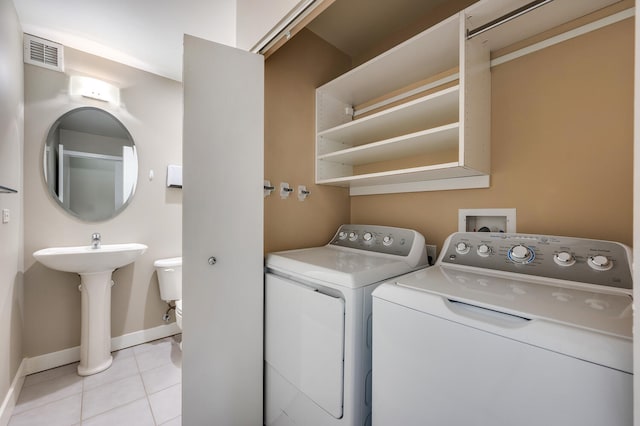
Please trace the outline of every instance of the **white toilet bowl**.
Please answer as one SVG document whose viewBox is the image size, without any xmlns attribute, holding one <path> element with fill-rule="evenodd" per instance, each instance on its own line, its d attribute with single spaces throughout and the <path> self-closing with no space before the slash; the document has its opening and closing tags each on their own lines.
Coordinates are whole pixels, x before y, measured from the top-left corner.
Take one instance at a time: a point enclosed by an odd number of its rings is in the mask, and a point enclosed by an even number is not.
<svg viewBox="0 0 640 426">
<path fill-rule="evenodd" d="M 175 257 L 173 258 L 155 260 L 154 265 L 157 272 L 161 299 L 168 303 L 175 302 L 175 313 L 177 326 L 182 330 L 182 257 Z"/>
</svg>

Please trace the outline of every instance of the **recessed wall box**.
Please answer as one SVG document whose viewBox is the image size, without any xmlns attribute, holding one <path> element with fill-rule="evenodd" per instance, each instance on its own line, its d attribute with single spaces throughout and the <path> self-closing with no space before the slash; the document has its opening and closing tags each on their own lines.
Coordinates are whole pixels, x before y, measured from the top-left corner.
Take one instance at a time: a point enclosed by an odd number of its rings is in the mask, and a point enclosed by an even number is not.
<svg viewBox="0 0 640 426">
<path fill-rule="evenodd" d="M 501 232 L 516 233 L 516 208 L 510 208 L 508 209 L 459 209 L 459 232 Z"/>
<path fill-rule="evenodd" d="M 182 166 L 174 165 L 167 165 L 167 187 L 182 188 Z"/>
</svg>

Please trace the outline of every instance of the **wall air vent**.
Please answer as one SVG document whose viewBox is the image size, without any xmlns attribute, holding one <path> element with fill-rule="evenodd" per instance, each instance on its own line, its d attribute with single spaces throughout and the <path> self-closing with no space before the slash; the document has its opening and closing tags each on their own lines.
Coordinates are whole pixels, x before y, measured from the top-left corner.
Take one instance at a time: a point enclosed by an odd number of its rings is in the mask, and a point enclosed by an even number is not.
<svg viewBox="0 0 640 426">
<path fill-rule="evenodd" d="M 60 44 L 28 34 L 24 34 L 24 62 L 30 64 L 40 66 L 45 68 L 62 72 L 64 71 L 63 50 L 63 46 Z"/>
</svg>

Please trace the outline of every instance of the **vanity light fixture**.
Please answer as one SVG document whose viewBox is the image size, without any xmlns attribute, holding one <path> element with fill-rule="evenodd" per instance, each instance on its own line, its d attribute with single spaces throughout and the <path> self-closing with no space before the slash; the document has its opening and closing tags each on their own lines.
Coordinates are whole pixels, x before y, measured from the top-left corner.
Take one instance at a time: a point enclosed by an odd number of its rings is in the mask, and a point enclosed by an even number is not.
<svg viewBox="0 0 640 426">
<path fill-rule="evenodd" d="M 119 88 L 101 80 L 89 77 L 81 76 L 70 76 L 70 94 L 73 96 L 80 96 L 111 103 L 117 105 L 120 103 L 120 92 Z"/>
</svg>

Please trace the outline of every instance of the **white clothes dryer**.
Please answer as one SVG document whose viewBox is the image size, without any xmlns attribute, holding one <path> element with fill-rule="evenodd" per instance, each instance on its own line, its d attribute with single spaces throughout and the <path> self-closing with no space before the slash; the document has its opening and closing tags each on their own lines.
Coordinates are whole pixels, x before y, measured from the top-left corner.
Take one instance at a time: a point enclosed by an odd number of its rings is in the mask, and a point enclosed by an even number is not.
<svg viewBox="0 0 640 426">
<path fill-rule="evenodd" d="M 378 287 L 373 294 L 373 425 L 506 426 L 573 425 L 577 426 L 632 425 L 632 295 L 631 250 L 626 246 L 613 242 L 564 237 L 497 233 L 455 233 L 448 238 L 435 266 L 399 277 Z"/>
<path fill-rule="evenodd" d="M 310 426 L 361 426 L 370 424 L 371 402 L 371 292 L 383 280 L 428 266 L 424 237 L 416 231 L 401 228 L 367 225 L 342 225 L 329 243 L 325 246 L 267 254 L 266 262 L 265 291 L 265 426 L 293 425 Z"/>
</svg>

